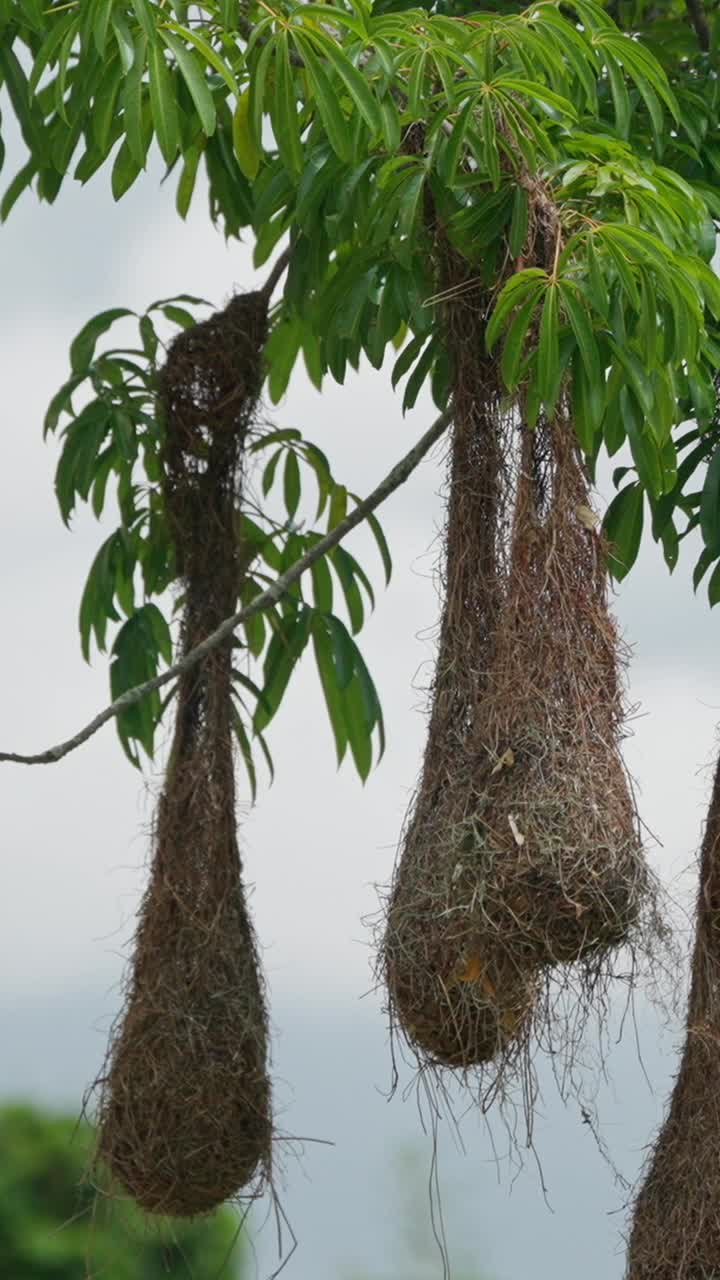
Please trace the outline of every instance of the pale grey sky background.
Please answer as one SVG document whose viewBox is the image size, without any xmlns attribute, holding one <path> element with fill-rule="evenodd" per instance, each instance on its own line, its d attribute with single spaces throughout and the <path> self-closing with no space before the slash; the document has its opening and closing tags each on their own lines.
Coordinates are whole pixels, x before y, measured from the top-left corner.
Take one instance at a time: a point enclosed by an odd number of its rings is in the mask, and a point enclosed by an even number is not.
<svg viewBox="0 0 720 1280">
<path fill-rule="evenodd" d="M 441 1275 L 439 1259 L 427 1240 L 425 1187 L 430 1151 L 413 1101 L 384 1100 L 390 1072 L 384 1020 L 372 988 L 370 937 L 362 920 L 378 906 L 374 884 L 388 882 L 400 826 L 419 768 L 424 732 L 422 687 L 430 676 L 438 603 L 432 576 L 442 518 L 443 451 L 437 450 L 381 513 L 395 561 L 395 577 L 361 639 L 387 714 L 388 750 L 364 789 L 346 765 L 338 773 L 314 668 L 305 662 L 270 733 L 278 779 L 242 821 L 242 842 L 276 1023 L 275 1069 L 280 1125 L 290 1132 L 332 1140 L 336 1146 L 306 1145 L 303 1160 L 288 1162 L 285 1205 L 300 1241 L 287 1280 L 327 1276 L 419 1280 Z M 116 304 L 141 309 L 156 297 L 186 290 L 222 303 L 233 289 L 255 283 L 246 247 L 226 244 L 210 227 L 201 190 L 185 226 L 176 219 L 170 186 L 159 189 L 155 172 L 115 207 L 104 173 L 87 188 L 69 187 L 52 210 L 24 198 L 0 233 L 3 298 L 0 347 L 5 425 L 4 465 L 0 473 L 0 567 L 4 618 L 0 688 L 2 748 L 33 751 L 67 736 L 107 701 L 107 660 L 84 665 L 79 650 L 76 617 L 84 577 L 103 534 L 92 516 L 80 510 L 69 534 L 61 524 L 51 487 L 58 445 L 42 441 L 42 416 L 49 397 L 66 375 L 68 343 L 90 314 Z M 3 846 L 0 1091 L 77 1106 L 102 1057 L 148 853 L 146 833 L 157 779 L 140 777 L 126 763 L 110 726 L 58 767 L 1 767 Z M 440 1172 L 450 1249 L 459 1269 L 481 1280 L 620 1280 L 623 1197 L 574 1110 L 562 1111 L 549 1084 L 537 1135 L 552 1208 L 545 1207 L 533 1161 L 512 1185 L 507 1166 L 496 1167 L 484 1125 L 471 1113 L 463 1122 L 464 1153 L 443 1137 Z M 626 756 L 639 785 L 643 818 L 662 843 L 651 856 L 682 895 L 702 822 L 720 703 L 720 676 L 716 660 L 718 616 L 692 594 L 687 554 L 671 580 L 651 543 L 617 599 L 617 613 L 632 645 L 631 698 L 641 709 Z M 297 426 L 329 452 L 337 477 L 366 493 L 435 414 L 426 400 L 404 421 L 385 368 L 317 394 L 300 371 L 274 416 L 280 426 Z M 634 1177 L 668 1091 L 677 1028 L 662 1036 L 655 1015 L 640 1008 L 642 1043 L 650 1090 L 629 1038 L 610 1058 L 614 1084 L 602 1094 L 601 1131 L 624 1175 Z M 414 1143 L 418 1195 L 412 1211 L 418 1238 L 406 1239 L 407 1170 L 394 1159 L 404 1143 Z M 272 1225 L 258 1240 L 258 1274 L 267 1275 L 274 1263 Z M 352 541 L 380 586 L 380 565 L 362 531 Z"/>
</svg>

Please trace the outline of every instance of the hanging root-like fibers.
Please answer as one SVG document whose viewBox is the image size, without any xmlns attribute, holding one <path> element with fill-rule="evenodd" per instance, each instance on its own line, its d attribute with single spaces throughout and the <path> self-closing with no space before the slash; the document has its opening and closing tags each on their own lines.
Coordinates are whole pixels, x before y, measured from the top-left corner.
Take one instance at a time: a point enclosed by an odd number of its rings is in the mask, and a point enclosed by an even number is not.
<svg viewBox="0 0 720 1280">
<path fill-rule="evenodd" d="M 146 1211 L 182 1216 L 203 1213 L 249 1189 L 257 1191 L 270 1167 L 272 1128 L 266 1003 L 253 929 L 244 895 L 236 830 L 232 732 L 232 646 L 220 645 L 179 680 L 176 723 L 165 783 L 156 814 L 151 876 L 141 907 L 123 1013 L 114 1030 L 100 1087 L 98 1159 Z M 235 609 L 241 570 L 236 524 L 244 440 L 255 413 L 262 377 L 262 354 L 266 331 L 266 303 L 258 294 L 235 297 L 226 310 L 178 337 L 170 348 L 159 391 L 166 436 L 164 467 L 165 496 L 184 590 L 183 651 L 191 649 Z"/>
<path fill-rule="evenodd" d="M 720 761 L 717 766 L 701 852 L 695 938 L 685 1040 L 679 1073 L 672 1092 L 668 1112 L 646 1166 L 643 1182 L 635 1203 L 628 1255 L 627 1280 L 717 1280 L 720 1271 Z"/>
</svg>

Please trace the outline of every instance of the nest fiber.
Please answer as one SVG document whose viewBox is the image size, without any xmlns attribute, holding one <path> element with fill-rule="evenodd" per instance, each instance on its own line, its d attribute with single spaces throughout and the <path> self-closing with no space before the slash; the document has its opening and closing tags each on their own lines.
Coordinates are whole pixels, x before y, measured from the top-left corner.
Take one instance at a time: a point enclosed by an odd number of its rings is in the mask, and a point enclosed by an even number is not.
<svg viewBox="0 0 720 1280">
<path fill-rule="evenodd" d="M 522 433 L 508 589 L 499 618 L 489 679 L 475 713 L 471 793 L 466 820 L 451 833 L 458 881 L 475 894 L 474 908 L 515 959 L 551 964 L 579 961 L 628 941 L 653 887 L 640 844 L 635 808 L 620 751 L 624 717 L 621 677 L 624 653 L 608 607 L 604 548 L 597 530 L 570 423 L 560 415 L 554 422 Z"/>
<path fill-rule="evenodd" d="M 648 943 L 657 932 L 656 887 L 642 851 L 633 799 L 620 750 L 625 718 L 621 683 L 625 653 L 608 609 L 605 557 L 570 421 L 562 414 L 531 432 L 502 412 L 489 369 L 475 358 L 476 392 L 456 410 L 445 555 L 445 597 L 422 778 L 409 819 L 388 902 L 382 959 L 392 1018 L 423 1064 L 481 1066 L 494 1060 L 501 1067 L 517 1057 L 533 1030 L 542 1039 L 559 1006 L 536 998 L 559 966 L 581 962 L 579 995 L 596 996 L 600 968 L 622 944 Z M 571 1056 L 582 1020 L 570 1013 L 564 1045 Z M 471 379 L 460 379 L 466 395 Z"/>
<path fill-rule="evenodd" d="M 217 647 L 179 679 L 175 730 L 165 783 L 156 815 L 151 879 L 141 906 L 124 1011 L 113 1036 L 101 1085 L 98 1158 L 146 1211 L 182 1216 L 201 1213 L 261 1182 L 270 1165 L 272 1131 L 266 1003 L 253 929 L 244 894 L 236 829 L 231 697 L 232 651 L 231 642 Z M 175 339 L 162 377 L 161 398 L 166 435 L 165 494 L 184 583 L 183 648 L 187 652 L 234 610 L 241 573 L 235 521 L 240 488 L 243 443 L 257 404 L 265 326 L 265 301 L 253 294 L 235 298 L 226 311 Z"/>
<path fill-rule="evenodd" d="M 635 1204 L 628 1259 L 627 1280 L 715 1280 L 720 1274 L 720 985 L 720 762 L 716 771 L 700 859 L 700 877 L 685 1046 L 668 1113 L 649 1159 L 642 1186 Z"/>
<path fill-rule="evenodd" d="M 421 1061 L 466 1068 L 488 1062 L 525 1021 L 532 1005 L 533 976 L 502 956 L 487 931 L 469 921 L 449 836 L 466 814 L 469 765 L 475 710 L 487 677 L 504 586 L 507 507 L 508 420 L 503 413 L 494 365 L 482 356 L 487 297 L 472 286 L 467 267 L 445 245 L 445 282 L 453 293 L 444 313 L 447 349 L 452 359 L 454 413 L 443 565 L 443 607 L 422 776 L 407 827 L 387 906 L 379 964 L 388 992 L 390 1018 Z"/>
</svg>

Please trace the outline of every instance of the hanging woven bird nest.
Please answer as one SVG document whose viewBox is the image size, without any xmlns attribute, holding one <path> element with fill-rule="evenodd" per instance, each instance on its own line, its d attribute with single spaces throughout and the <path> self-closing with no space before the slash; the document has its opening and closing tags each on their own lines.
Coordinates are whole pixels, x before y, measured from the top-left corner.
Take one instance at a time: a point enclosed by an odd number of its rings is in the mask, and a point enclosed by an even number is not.
<svg viewBox="0 0 720 1280">
<path fill-rule="evenodd" d="M 232 651 L 231 642 L 218 646 L 179 679 L 175 730 L 165 784 L 157 812 L 151 877 L 141 908 L 123 1014 L 113 1035 L 100 1088 L 98 1159 L 146 1211 L 185 1216 L 203 1213 L 252 1186 L 257 1190 L 270 1167 L 272 1129 L 266 1004 L 253 929 L 245 900 L 236 832 L 231 693 Z M 256 294 L 234 299 L 226 311 L 175 339 L 160 383 L 165 435 L 165 494 L 184 582 L 183 651 L 187 652 L 236 608 L 241 562 L 235 527 L 244 439 L 255 410 L 261 382 L 266 303 Z"/>
<path fill-rule="evenodd" d="M 485 1064 L 527 1024 L 532 1005 L 534 973 L 507 961 L 475 913 L 470 920 L 450 835 L 466 816 L 475 710 L 491 664 L 498 613 L 505 590 L 512 415 L 503 410 L 496 369 L 483 353 L 488 298 L 472 279 L 468 268 L 445 244 L 444 283 L 451 297 L 443 311 L 447 346 L 453 365 L 453 427 L 443 561 L 443 606 L 423 768 L 384 913 L 378 969 L 387 990 L 391 1025 L 401 1031 L 420 1063 L 468 1067 Z"/>
<path fill-rule="evenodd" d="M 635 1202 L 628 1257 L 627 1280 L 715 1280 L 720 1274 L 720 988 L 720 766 L 718 762 L 702 847 L 694 949 L 685 1045 L 667 1116 L 647 1163 L 643 1184 Z"/>
<path fill-rule="evenodd" d="M 533 970 L 511 968 L 507 958 L 482 935 L 473 940 L 466 929 L 453 892 L 450 902 L 416 896 L 423 886 L 436 883 L 436 872 L 428 866 L 423 876 L 416 862 L 411 863 L 412 883 L 404 886 L 402 869 L 396 883 L 390 925 L 387 931 L 384 953 L 385 975 L 393 1017 L 408 1044 L 435 1065 L 467 1069 L 491 1062 L 514 1041 L 519 1042 L 529 1031 L 538 987 Z"/>
<path fill-rule="evenodd" d="M 458 880 L 475 885 L 475 910 L 518 964 L 526 961 L 551 964 L 583 960 L 628 941 L 653 902 L 655 885 L 642 852 L 634 803 L 620 751 L 624 717 L 621 678 L 625 655 L 608 608 L 604 549 L 597 530 L 570 423 L 560 414 L 553 425 L 541 423 L 534 433 L 523 430 L 508 590 L 498 621 L 492 664 L 485 691 L 475 711 L 472 795 L 465 821 L 449 833 L 456 856 Z"/>
</svg>

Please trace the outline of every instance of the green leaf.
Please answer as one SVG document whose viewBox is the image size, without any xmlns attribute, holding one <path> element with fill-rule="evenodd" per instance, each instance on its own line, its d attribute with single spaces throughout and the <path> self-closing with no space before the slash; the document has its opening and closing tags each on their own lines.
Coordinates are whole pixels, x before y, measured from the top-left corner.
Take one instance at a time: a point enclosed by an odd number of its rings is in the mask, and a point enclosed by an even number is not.
<svg viewBox="0 0 720 1280">
<path fill-rule="evenodd" d="M 194 191 L 199 163 L 202 153 L 200 146 L 194 144 L 184 152 L 184 162 L 176 193 L 176 209 L 180 217 L 184 220 L 187 216 Z"/>
<path fill-rule="evenodd" d="M 233 148 L 241 171 L 252 181 L 258 173 L 262 157 L 262 151 L 257 147 L 254 135 L 250 125 L 250 93 L 247 89 L 240 97 L 233 118 Z"/>
<path fill-rule="evenodd" d="M 421 389 L 431 371 L 438 349 L 437 341 L 432 337 L 419 358 L 407 382 L 403 399 L 402 409 L 404 414 L 414 406 Z"/>
<path fill-rule="evenodd" d="M 482 102 L 481 119 L 481 128 L 483 143 L 483 160 L 491 181 L 494 190 L 498 190 L 501 175 L 500 164 L 500 157 L 497 140 L 497 130 L 491 102 L 489 97 L 485 97 Z"/>
<path fill-rule="evenodd" d="M 607 510 L 603 524 L 605 535 L 610 545 L 609 554 L 609 568 L 614 578 L 620 582 L 631 569 L 637 557 L 641 542 L 643 526 L 644 496 L 640 484 L 632 483 L 618 493 Z"/>
<path fill-rule="evenodd" d="M 718 557 L 716 549 L 705 547 L 698 558 L 693 573 L 693 588 L 696 593 L 702 580 L 710 566 Z"/>
<path fill-rule="evenodd" d="M 304 61 L 319 114 L 327 134 L 331 146 L 340 159 L 349 160 L 351 153 L 351 138 L 346 119 L 340 107 L 336 90 L 333 86 L 322 62 L 316 53 L 310 39 L 301 32 L 294 31 L 293 36 Z"/>
<path fill-rule="evenodd" d="M 262 486 L 263 496 L 266 498 L 273 485 L 278 464 L 283 453 L 283 449 L 279 448 L 272 457 L 263 472 Z"/>
<path fill-rule="evenodd" d="M 252 751 L 251 743 L 240 713 L 233 702 L 231 710 L 233 728 L 246 771 L 250 788 L 251 802 L 255 802 L 257 794 L 257 776 Z"/>
<path fill-rule="evenodd" d="M 146 132 L 143 121 L 143 102 L 144 88 L 143 83 L 147 54 L 147 42 L 144 34 L 139 34 L 134 44 L 134 60 L 130 71 L 126 76 L 122 92 L 123 120 L 127 143 L 133 158 L 140 167 L 144 167 L 147 150 Z"/>
<path fill-rule="evenodd" d="M 325 620 L 331 640 L 335 678 L 337 686 L 340 690 L 346 689 L 353 677 L 355 669 L 355 660 L 356 648 L 347 629 L 341 621 L 333 615 L 329 615 Z"/>
<path fill-rule="evenodd" d="M 113 0 L 98 0 L 93 21 L 93 38 L 99 57 L 103 59 L 105 54 L 110 23 L 113 11 Z"/>
<path fill-rule="evenodd" d="M 177 154 L 180 138 L 178 112 L 175 91 L 162 46 L 154 43 L 149 49 L 148 60 L 150 83 L 150 98 L 154 127 L 162 155 L 168 165 L 172 164 Z"/>
<path fill-rule="evenodd" d="M 313 587 L 313 597 L 315 608 L 323 613 L 331 613 L 333 604 L 333 590 L 332 577 L 325 557 L 324 556 L 313 562 L 311 566 L 311 575 Z"/>
<path fill-rule="evenodd" d="M 213 49 L 206 39 L 197 31 L 173 21 L 168 21 L 166 26 L 183 39 L 194 46 L 208 65 L 220 76 L 231 93 L 237 96 L 239 92 L 236 80 L 230 68 L 225 62 Z"/>
<path fill-rule="evenodd" d="M 151 626 L 146 614 L 147 605 L 132 615 L 119 631 L 113 646 L 113 659 L 110 670 L 111 693 L 114 700 L 128 689 L 152 677 L 157 673 L 158 657 Z M 133 764 L 139 767 L 139 759 L 131 744 L 135 741 L 139 743 L 151 759 L 154 751 L 154 735 L 161 709 L 159 694 L 155 691 L 124 711 L 117 718 L 117 731 L 126 754 Z"/>
<path fill-rule="evenodd" d="M 536 310 L 537 299 L 532 295 L 516 312 L 507 334 L 503 348 L 501 363 L 501 373 L 506 386 L 511 391 L 516 389 L 519 377 L 519 372 L 526 346 L 526 340 L 529 328 Z"/>
<path fill-rule="evenodd" d="M 702 492 L 700 508 L 700 526 L 703 539 L 706 546 L 714 549 L 720 554 L 720 446 L 712 456 L 708 466 Z"/>
<path fill-rule="evenodd" d="M 253 725 L 256 732 L 261 732 L 276 714 L 296 664 L 308 640 L 312 615 L 312 611 L 301 606 L 293 613 L 285 617 L 273 636 L 267 651 L 264 664 L 264 674 L 263 701 L 258 705 L 253 718 Z"/>
<path fill-rule="evenodd" d="M 300 348 L 302 337 L 302 328 L 295 316 L 283 320 L 273 328 L 265 347 L 265 362 L 268 369 L 268 389 L 272 403 L 277 404 L 285 393 Z"/>
<path fill-rule="evenodd" d="M 30 95 L 27 78 L 21 63 L 3 32 L 0 38 L 0 81 L 3 80 L 23 137 L 36 167 L 40 168 L 45 160 L 46 144 L 42 118 L 38 109 L 34 98 Z"/>
<path fill-rule="evenodd" d="M 381 526 L 377 518 L 374 513 L 370 513 L 366 516 L 366 520 L 372 532 L 379 550 L 384 570 L 386 584 L 389 584 L 392 574 L 392 560 L 389 548 Z"/>
<path fill-rule="evenodd" d="M 428 56 L 428 49 L 421 49 L 415 56 L 412 61 L 407 90 L 407 105 L 410 116 L 416 119 L 424 119 L 426 111 L 426 102 L 423 90 Z"/>
<path fill-rule="evenodd" d="M 708 582 L 708 598 L 710 606 L 713 607 L 720 601 L 720 564 L 717 564 Z"/>
<path fill-rule="evenodd" d="M 214 133 L 216 125 L 216 111 L 215 104 L 204 73 L 196 58 L 174 34 L 161 29 L 161 37 L 175 58 L 199 116 L 204 133 L 208 136 Z"/>
<path fill-rule="evenodd" d="M 572 286 L 561 286 L 562 304 L 568 317 L 591 386 L 601 383 L 602 375 L 597 345 L 591 324 L 586 310 L 581 301 L 574 295 Z"/>
<path fill-rule="evenodd" d="M 362 688 L 356 679 L 343 691 L 343 699 L 347 732 L 352 755 L 359 775 L 363 782 L 368 778 L 372 764 L 372 742 L 366 716 L 366 709 Z"/>
<path fill-rule="evenodd" d="M 142 167 L 133 156 L 125 139 L 118 151 L 114 162 L 111 177 L 111 190 L 115 201 L 120 200 L 138 177 Z"/>
<path fill-rule="evenodd" d="M 540 82 L 523 79 L 515 76 L 507 76 L 503 75 L 494 81 L 494 85 L 508 91 L 529 98 L 531 102 L 536 102 L 548 107 L 553 111 L 572 120 L 577 120 L 577 111 L 571 102 L 566 98 L 556 93 Z"/>
<path fill-rule="evenodd" d="M 529 201 L 527 191 L 518 184 L 513 201 L 513 210 L 508 239 L 510 251 L 514 257 L 518 257 L 521 253 L 526 241 L 529 215 Z"/>
<path fill-rule="evenodd" d="M 103 651 L 105 647 L 105 636 L 108 620 L 119 621 L 120 617 L 114 607 L 115 567 L 115 551 L 118 541 L 118 534 L 116 530 L 100 547 L 91 566 L 82 595 L 78 619 L 81 641 L 81 649 L 85 661 L 89 661 L 91 636 L 94 630 L 98 650 Z"/>
<path fill-rule="evenodd" d="M 85 324 L 73 341 L 70 348 L 70 358 L 73 375 L 84 375 L 89 368 L 93 358 L 98 338 L 108 330 L 117 319 L 137 314 L 128 308 L 112 308 L 98 314 Z"/>
<path fill-rule="evenodd" d="M 330 37 L 315 30 L 307 32 L 341 79 L 361 116 L 373 134 L 379 134 L 382 130 L 382 119 L 379 105 L 362 73 L 354 66 L 345 53 Z"/>
<path fill-rule="evenodd" d="M 623 73 L 617 61 L 609 51 L 605 50 L 604 53 L 615 111 L 616 127 L 621 138 L 627 139 L 628 135 L 631 110 L 629 97 Z"/>
<path fill-rule="evenodd" d="M 590 382 L 579 351 L 575 355 L 572 365 L 572 399 L 576 433 L 580 444 L 585 453 L 590 457 L 595 455 L 597 437 L 601 431 L 606 401 L 605 383 L 602 378 L 597 382 Z"/>
<path fill-rule="evenodd" d="M 600 266 L 594 245 L 594 234 L 589 234 L 587 240 L 587 262 L 588 274 L 585 284 L 585 289 L 592 304 L 599 315 L 606 320 L 609 314 L 609 297 L 607 285 Z"/>
<path fill-rule="evenodd" d="M 281 31 L 276 40 L 275 83 L 271 112 L 273 127 L 282 161 L 286 168 L 292 173 L 296 175 L 302 171 L 303 159 L 299 122 L 297 111 L 295 85 L 289 55 L 287 31 Z"/>
<path fill-rule="evenodd" d="M 470 123 L 475 102 L 473 98 L 469 98 L 465 105 L 458 115 L 453 124 L 451 133 L 440 159 L 441 175 L 446 183 L 451 187 L 455 179 L 459 162 L 464 146 L 469 123 Z"/>
<path fill-rule="evenodd" d="M 134 64 L 135 52 L 135 45 L 124 13 L 116 7 L 112 7 L 111 20 L 122 66 L 125 76 L 129 73 Z"/>
<path fill-rule="evenodd" d="M 426 335 L 418 335 L 410 340 L 402 350 L 394 365 L 391 377 L 391 381 L 393 389 L 413 364 L 426 342 Z"/>
<path fill-rule="evenodd" d="M 338 765 L 342 763 L 347 747 L 347 733 L 340 691 L 337 682 L 332 643 L 327 626 L 327 619 L 316 614 L 313 626 L 313 644 L 318 673 L 334 738 Z"/>
<path fill-rule="evenodd" d="M 343 591 L 353 634 L 357 634 L 361 630 L 364 620 L 364 611 L 362 597 L 355 578 L 355 570 L 353 560 L 340 545 L 329 551 L 329 557 L 338 575 Z"/>
<path fill-rule="evenodd" d="M 32 72 L 27 83 L 28 89 L 28 101 L 36 92 L 43 73 L 47 66 L 53 64 L 59 49 L 70 27 L 78 21 L 75 12 L 64 13 L 57 22 L 53 24 L 51 31 L 35 56 Z"/>
<path fill-rule="evenodd" d="M 63 384 L 50 401 L 44 420 L 43 435 L 45 436 L 56 429 L 62 412 L 72 412 L 72 405 L 71 398 L 74 391 L 86 376 L 85 372 L 72 376 Z"/>
<path fill-rule="evenodd" d="M 654 406 L 654 394 L 651 381 L 639 358 L 627 346 L 622 346 L 611 337 L 609 341 L 615 357 L 622 366 L 626 373 L 630 384 L 647 419 L 652 418 Z"/>
<path fill-rule="evenodd" d="M 249 87 L 249 120 L 256 148 L 260 151 L 262 147 L 262 123 L 265 110 L 265 93 L 269 78 L 268 74 L 270 61 L 273 53 L 273 43 L 268 40 L 261 50 Z"/>
<path fill-rule="evenodd" d="M 301 486 L 300 471 L 297 456 L 293 450 L 289 450 L 287 454 L 284 471 L 284 497 L 286 509 L 289 517 L 293 519 L 298 509 L 301 493 Z"/>
<path fill-rule="evenodd" d="M 327 532 L 329 532 L 339 524 L 345 517 L 347 513 L 347 490 L 343 485 L 335 484 L 332 489 L 327 524 Z"/>
<path fill-rule="evenodd" d="M 158 651 L 167 665 L 172 664 L 173 649 L 171 632 L 168 623 L 159 608 L 153 602 L 145 603 L 144 610 L 145 616 L 150 626 Z"/>
<path fill-rule="evenodd" d="M 5 222 L 16 202 L 25 189 L 30 185 L 37 172 L 37 166 L 34 161 L 30 161 L 20 169 L 4 193 L 0 205 L 0 221 Z"/>
<path fill-rule="evenodd" d="M 107 66 L 102 82 L 94 100 L 92 115 L 92 126 L 93 138 L 98 150 L 104 158 L 109 148 L 113 125 L 116 117 L 118 96 L 123 78 L 121 66 L 118 58 L 114 57 Z"/>
<path fill-rule="evenodd" d="M 490 355 L 499 338 L 506 320 L 513 309 L 527 300 L 531 294 L 537 298 L 544 288 L 548 279 L 547 272 L 538 268 L 528 268 L 511 276 L 499 295 L 486 330 L 486 347 Z"/>
<path fill-rule="evenodd" d="M 155 23 L 152 10 L 147 0 L 131 0 L 132 5 L 139 23 L 149 42 L 155 43 L 157 38 Z"/>
</svg>

